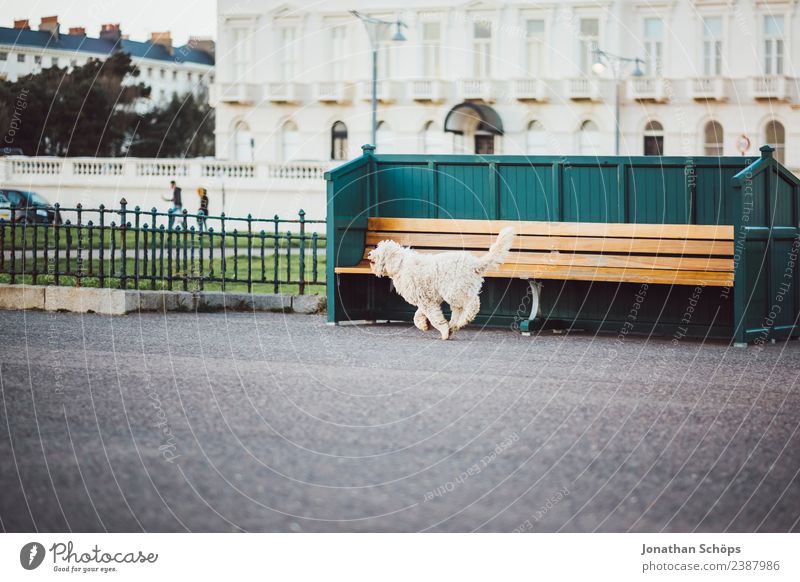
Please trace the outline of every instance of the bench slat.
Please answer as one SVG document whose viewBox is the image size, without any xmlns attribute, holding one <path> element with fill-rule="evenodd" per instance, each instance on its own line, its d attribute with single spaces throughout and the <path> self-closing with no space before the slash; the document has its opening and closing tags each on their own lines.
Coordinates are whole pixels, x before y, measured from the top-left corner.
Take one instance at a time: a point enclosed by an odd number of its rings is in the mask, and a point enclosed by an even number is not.
<svg viewBox="0 0 800 582">
<path fill-rule="evenodd" d="M 732 258 L 678 257 L 654 255 L 649 256 L 605 254 L 601 255 L 553 252 L 549 253 L 527 252 L 510 252 L 505 263 L 525 265 L 555 265 L 593 267 L 602 267 L 687 270 L 729 272 L 734 271 L 734 262 Z M 442 251 L 430 249 L 421 249 L 416 251 L 425 254 L 435 254 Z M 482 256 L 486 251 L 466 251 L 475 256 Z M 368 260 L 368 253 L 375 247 L 367 247 L 362 258 Z"/>
<path fill-rule="evenodd" d="M 554 280 L 571 280 L 663 284 L 716 286 L 729 287 L 733 285 L 734 275 L 730 272 L 720 272 L 680 270 L 630 269 L 539 265 L 523 265 L 506 263 L 496 270 L 487 273 L 485 277 L 504 278 L 527 278 Z M 337 267 L 334 271 L 338 274 L 371 274 L 368 261 L 363 261 L 357 265 L 350 267 Z"/>
<path fill-rule="evenodd" d="M 710 256 L 714 255 L 733 256 L 733 241 L 705 241 L 677 239 L 627 238 L 588 238 L 549 236 L 522 236 L 515 238 L 512 250 L 565 251 L 587 251 L 620 253 L 642 253 Z M 391 239 L 405 246 L 439 249 L 487 249 L 496 238 L 492 235 L 470 234 L 451 234 L 380 232 L 366 231 L 366 242 L 367 246 L 374 246 L 383 240 Z"/>
<path fill-rule="evenodd" d="M 562 236 L 679 239 L 734 240 L 734 230 L 732 225 L 635 224 L 611 223 L 544 222 L 438 219 L 378 218 L 368 218 L 368 229 L 374 231 L 447 233 L 462 234 L 495 234 L 507 226 L 514 226 L 520 236 Z"/>
</svg>

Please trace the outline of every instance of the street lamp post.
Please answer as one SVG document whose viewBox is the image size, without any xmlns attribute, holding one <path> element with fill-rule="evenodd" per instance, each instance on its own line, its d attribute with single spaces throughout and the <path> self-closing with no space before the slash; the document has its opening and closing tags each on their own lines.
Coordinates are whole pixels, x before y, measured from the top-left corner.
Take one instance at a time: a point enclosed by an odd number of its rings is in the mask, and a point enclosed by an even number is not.
<svg viewBox="0 0 800 582">
<path fill-rule="evenodd" d="M 390 21 L 379 19 L 362 14 L 353 9 L 351 13 L 364 23 L 370 42 L 372 58 L 371 101 L 371 144 L 376 147 L 377 119 L 377 72 L 379 40 L 379 33 L 382 26 L 396 26 L 396 31 L 391 40 L 397 42 L 402 42 L 406 40 L 402 32 L 402 27 L 408 26 L 400 20 Z"/>
<path fill-rule="evenodd" d="M 598 48 L 593 50 L 594 62 L 592 66 L 592 71 L 598 76 L 603 74 L 607 68 L 611 69 L 615 85 L 615 155 L 619 155 L 620 151 L 620 137 L 621 132 L 620 123 L 620 87 L 622 67 L 629 64 L 634 64 L 634 69 L 630 75 L 634 77 L 640 77 L 644 75 L 639 65 L 644 63 L 643 59 L 636 57 L 623 57 L 609 53 Z"/>
</svg>

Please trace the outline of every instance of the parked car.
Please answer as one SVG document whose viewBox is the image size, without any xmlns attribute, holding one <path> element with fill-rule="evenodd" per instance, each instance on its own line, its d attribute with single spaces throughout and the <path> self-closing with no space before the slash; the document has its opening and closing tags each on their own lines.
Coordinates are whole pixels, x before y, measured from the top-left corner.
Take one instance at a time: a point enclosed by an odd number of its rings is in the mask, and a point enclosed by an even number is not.
<svg viewBox="0 0 800 582">
<path fill-rule="evenodd" d="M 0 157 L 13 156 L 20 156 L 24 155 L 22 148 L 10 147 L 6 147 L 0 148 Z"/>
<path fill-rule="evenodd" d="M 61 216 L 51 204 L 42 196 L 34 192 L 15 190 L 0 190 L 0 218 L 11 221 L 13 208 L 13 218 L 16 222 L 29 223 L 61 224 Z"/>
</svg>

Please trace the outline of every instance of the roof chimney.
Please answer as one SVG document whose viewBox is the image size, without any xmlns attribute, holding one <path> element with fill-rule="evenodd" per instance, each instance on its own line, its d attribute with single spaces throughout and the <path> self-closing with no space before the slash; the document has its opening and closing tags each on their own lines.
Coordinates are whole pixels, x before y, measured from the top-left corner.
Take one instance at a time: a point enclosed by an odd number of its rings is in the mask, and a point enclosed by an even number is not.
<svg viewBox="0 0 800 582">
<path fill-rule="evenodd" d="M 29 23 L 29 19 L 22 19 L 18 20 L 14 20 L 14 29 L 30 29 Z"/>
<path fill-rule="evenodd" d="M 164 32 L 155 32 L 151 33 L 151 44 L 159 44 L 165 47 L 170 54 L 172 54 L 172 44 L 171 33 L 168 31 Z"/>
<path fill-rule="evenodd" d="M 70 27 L 69 30 L 69 34 L 72 35 L 80 35 L 85 36 L 86 32 L 84 27 Z"/>
<path fill-rule="evenodd" d="M 39 31 L 49 32 L 53 38 L 57 40 L 59 35 L 59 30 L 60 26 L 58 22 L 58 16 L 49 16 L 47 17 L 42 17 L 39 27 Z"/>
<path fill-rule="evenodd" d="M 120 23 L 114 24 L 101 24 L 100 38 L 104 40 L 110 41 L 116 43 L 121 39 Z"/>
<path fill-rule="evenodd" d="M 193 49 L 205 52 L 213 57 L 215 54 L 215 42 L 212 38 L 208 37 L 190 37 L 188 42 L 188 46 Z"/>
</svg>

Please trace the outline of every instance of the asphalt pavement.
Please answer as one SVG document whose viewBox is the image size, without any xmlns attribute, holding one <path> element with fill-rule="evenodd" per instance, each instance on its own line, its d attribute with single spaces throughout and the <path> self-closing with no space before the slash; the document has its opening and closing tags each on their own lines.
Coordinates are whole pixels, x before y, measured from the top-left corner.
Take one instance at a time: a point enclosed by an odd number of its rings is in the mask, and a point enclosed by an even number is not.
<svg viewBox="0 0 800 582">
<path fill-rule="evenodd" d="M 800 531 L 800 392 L 800 341 L 739 349 L 720 343 L 606 336 L 577 333 L 526 338 L 509 329 L 467 328 L 445 343 L 406 324 L 327 326 L 323 316 L 253 313 L 102 315 L 0 311 L 0 525 L 4 531 L 503 531 Z"/>
</svg>

